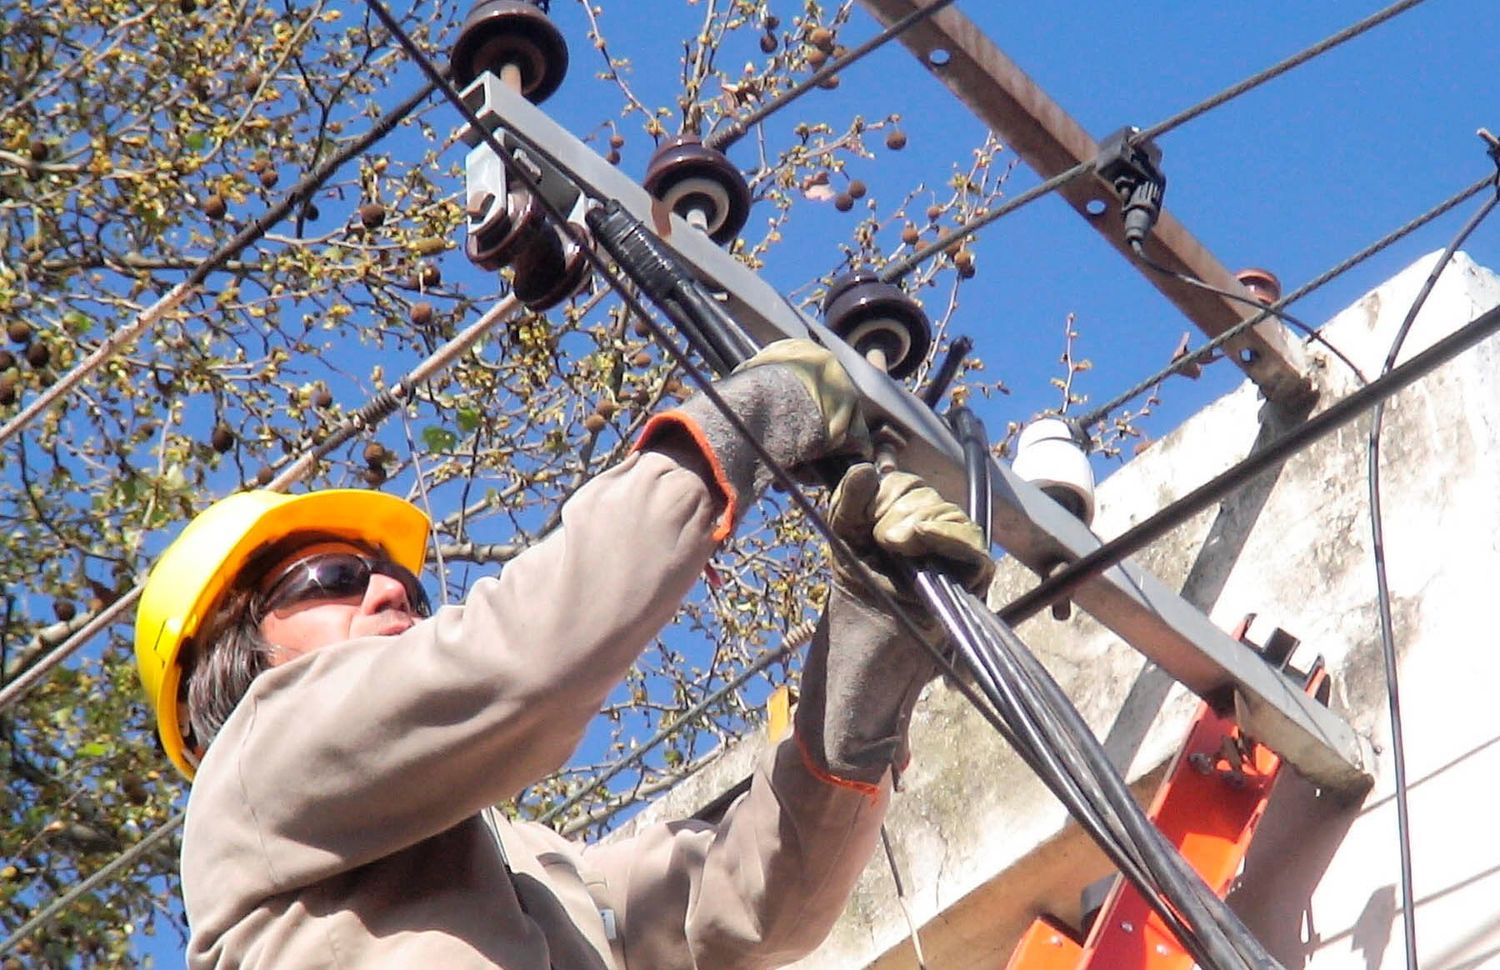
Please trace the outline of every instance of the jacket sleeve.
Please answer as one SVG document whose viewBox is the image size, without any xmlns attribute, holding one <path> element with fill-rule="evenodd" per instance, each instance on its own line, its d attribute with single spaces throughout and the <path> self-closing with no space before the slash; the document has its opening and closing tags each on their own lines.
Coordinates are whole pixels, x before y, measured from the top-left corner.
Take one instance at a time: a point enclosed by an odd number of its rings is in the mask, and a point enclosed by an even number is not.
<svg viewBox="0 0 1500 970">
<path fill-rule="evenodd" d="M 629 838 L 588 848 L 584 853 L 605 883 L 603 904 L 616 911 L 627 970 L 752 970 L 788 964 L 812 951 L 826 937 L 873 852 L 890 798 L 890 774 L 873 784 L 840 780 L 819 769 L 795 733 L 763 756 L 749 787 L 717 823 L 682 821 L 653 825 Z M 876 612 L 831 610 L 817 633 L 826 643 L 832 625 L 837 639 L 845 636 L 896 638 L 895 627 Z"/>
<path fill-rule="evenodd" d="M 508 564 L 499 577 L 476 583 L 462 607 L 449 607 L 397 637 L 361 639 L 333 645 L 262 674 L 208 752 L 194 787 L 195 803 L 241 805 L 252 815 L 274 887 L 287 889 L 360 865 L 446 829 L 560 767 L 575 749 L 589 720 L 643 648 L 673 614 L 713 550 L 711 535 L 720 503 L 701 472 L 664 452 L 639 451 L 584 486 L 563 509 L 561 529 Z"/>
</svg>

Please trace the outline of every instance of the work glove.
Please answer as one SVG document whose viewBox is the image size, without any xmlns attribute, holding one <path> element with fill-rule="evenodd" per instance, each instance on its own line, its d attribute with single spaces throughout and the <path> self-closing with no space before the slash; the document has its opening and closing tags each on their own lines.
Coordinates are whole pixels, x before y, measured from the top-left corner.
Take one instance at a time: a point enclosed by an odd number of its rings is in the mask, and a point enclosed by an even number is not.
<svg viewBox="0 0 1500 970">
<path fill-rule="evenodd" d="M 770 344 L 713 387 L 770 457 L 787 470 L 806 468 L 824 457 L 845 454 L 863 455 L 869 453 L 869 437 L 852 380 L 830 352 L 807 339 L 787 339 Z M 711 467 L 712 476 L 724 496 L 727 511 L 715 538 L 724 538 L 774 477 L 757 453 L 705 393 L 686 400 L 679 408 L 652 418 L 636 447 L 653 447 L 667 439 L 680 446 L 685 432 Z"/>
<path fill-rule="evenodd" d="M 939 630 L 893 572 L 901 559 L 941 569 L 973 591 L 983 591 L 994 570 L 981 530 L 967 515 L 916 476 L 898 471 L 881 478 L 871 464 L 853 465 L 833 493 L 829 524 L 867 566 L 868 577 L 835 557 L 833 590 L 804 667 L 801 696 L 795 719 L 797 738 L 814 769 L 836 783 L 873 789 L 889 769 L 899 773 L 908 760 L 907 729 L 918 695 L 937 670 L 929 653 L 905 630 L 871 588 L 872 584 L 889 593 L 934 643 Z"/>
</svg>

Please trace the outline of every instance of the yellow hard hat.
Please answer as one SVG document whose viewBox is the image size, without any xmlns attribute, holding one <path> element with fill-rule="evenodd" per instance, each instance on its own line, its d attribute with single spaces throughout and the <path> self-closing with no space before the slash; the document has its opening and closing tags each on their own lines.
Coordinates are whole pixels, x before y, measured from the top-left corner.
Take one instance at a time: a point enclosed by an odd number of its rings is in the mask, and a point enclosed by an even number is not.
<svg viewBox="0 0 1500 970">
<path fill-rule="evenodd" d="M 333 489 L 293 496 L 265 490 L 242 491 L 219 501 L 194 518 L 159 558 L 149 575 L 137 609 L 135 639 L 137 667 L 148 700 L 155 712 L 159 735 L 169 759 L 191 781 L 196 761 L 188 753 L 179 720 L 180 652 L 233 586 L 240 572 L 257 552 L 300 532 L 343 538 L 377 549 L 413 573 L 421 573 L 431 521 L 420 509 L 401 499 L 380 492 Z"/>
</svg>

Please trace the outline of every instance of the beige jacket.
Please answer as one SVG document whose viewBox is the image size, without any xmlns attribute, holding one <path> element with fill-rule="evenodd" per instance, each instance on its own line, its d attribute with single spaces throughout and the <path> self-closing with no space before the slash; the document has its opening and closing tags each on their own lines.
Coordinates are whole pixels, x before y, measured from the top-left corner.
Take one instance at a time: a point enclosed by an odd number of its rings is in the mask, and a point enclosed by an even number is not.
<svg viewBox="0 0 1500 970">
<path fill-rule="evenodd" d="M 510 970 L 651 970 L 770 967 L 789 961 L 817 946 L 838 914 L 873 845 L 888 797 L 888 782 L 864 793 L 817 778 L 791 741 L 766 756 L 749 790 L 716 825 L 685 821 L 656 826 L 620 843 L 581 848 L 537 825 L 500 823 L 499 840 L 480 814 L 565 764 L 601 703 L 689 590 L 714 548 L 716 503 L 702 476 L 662 453 L 646 450 L 593 479 L 567 504 L 560 530 L 472 589 L 463 607 L 449 607 L 398 637 L 358 639 L 326 648 L 260 675 L 203 759 L 189 801 L 182 859 L 183 895 L 192 933 L 187 959 L 191 968 L 506 968 Z"/>
</svg>

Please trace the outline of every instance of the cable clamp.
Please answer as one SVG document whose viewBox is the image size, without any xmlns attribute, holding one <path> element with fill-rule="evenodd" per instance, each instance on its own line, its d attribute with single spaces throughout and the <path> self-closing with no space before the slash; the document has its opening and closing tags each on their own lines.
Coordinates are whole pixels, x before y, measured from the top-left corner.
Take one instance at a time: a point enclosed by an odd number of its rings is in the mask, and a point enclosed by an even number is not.
<svg viewBox="0 0 1500 970">
<path fill-rule="evenodd" d="M 1134 249 L 1141 246 L 1160 214 L 1167 180 L 1160 169 L 1161 149 L 1152 141 L 1134 142 L 1141 129 L 1128 125 L 1113 133 L 1101 143 L 1095 163 L 1095 173 L 1110 184 L 1121 202 L 1125 239 Z"/>
</svg>

